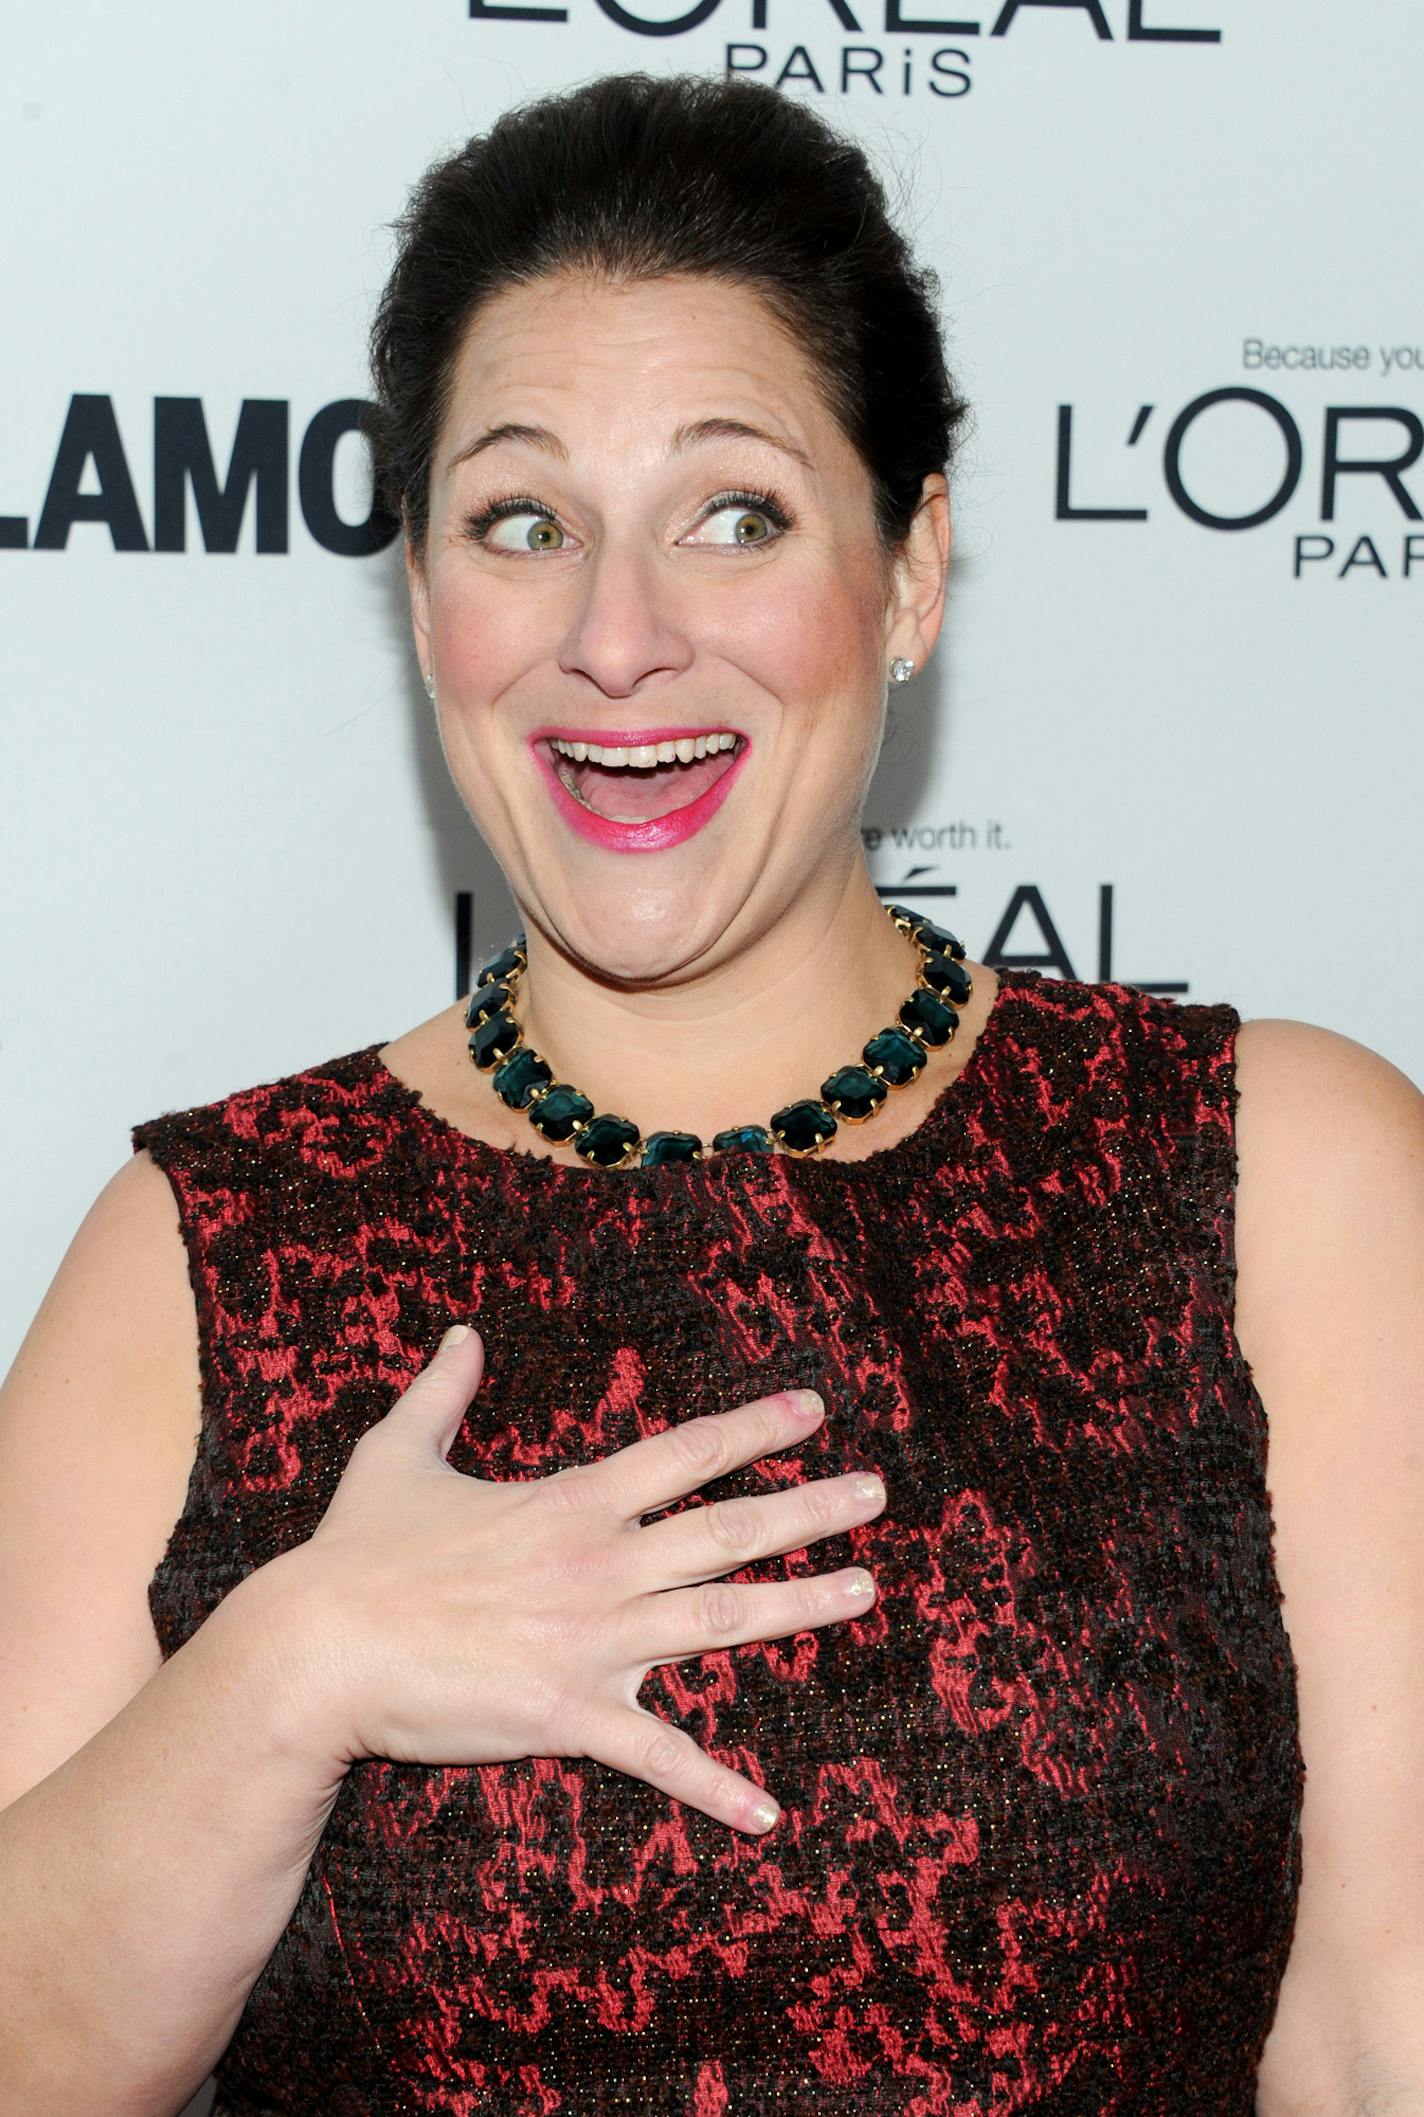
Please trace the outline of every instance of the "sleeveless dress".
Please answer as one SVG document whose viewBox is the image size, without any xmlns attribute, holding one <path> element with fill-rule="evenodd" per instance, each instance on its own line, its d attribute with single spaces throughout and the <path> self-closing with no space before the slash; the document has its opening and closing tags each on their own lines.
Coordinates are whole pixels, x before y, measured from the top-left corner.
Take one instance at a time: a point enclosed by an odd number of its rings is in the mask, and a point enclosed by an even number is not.
<svg viewBox="0 0 1424 2117">
<path fill-rule="evenodd" d="M 1234 1334 L 1235 1010 L 1009 967 L 976 1046 L 915 1131 L 858 1162 L 736 1152 L 698 1163 L 599 1172 L 481 1143 L 439 1117 L 379 1060 L 377 1044 L 132 1130 L 173 1184 L 198 1308 L 204 1420 L 189 1493 L 149 1592 L 165 1658 L 251 1570 L 314 1533 L 355 1441 L 424 1365 L 450 1321 L 478 1319 L 488 1368 L 448 1459 L 481 1478 L 530 1479 L 794 1383 L 818 1388 L 829 1415 L 804 1443 L 731 1472 L 678 1506 L 873 1466 L 889 1487 L 877 1520 L 727 1576 L 750 1582 L 867 1563 L 879 1598 L 859 1617 L 653 1669 L 640 1700 L 776 1795 L 784 1815 L 765 1838 L 744 1835 L 597 1761 L 541 1758 L 449 1769 L 359 1759 L 345 1778 L 296 1905 L 219 2064 L 214 2117 L 665 2117 L 1012 2117 L 1252 2117 L 1256 2071 L 1287 1960 L 1298 1894 L 1304 1761 L 1272 1542 L 1265 1410 Z"/>
</svg>

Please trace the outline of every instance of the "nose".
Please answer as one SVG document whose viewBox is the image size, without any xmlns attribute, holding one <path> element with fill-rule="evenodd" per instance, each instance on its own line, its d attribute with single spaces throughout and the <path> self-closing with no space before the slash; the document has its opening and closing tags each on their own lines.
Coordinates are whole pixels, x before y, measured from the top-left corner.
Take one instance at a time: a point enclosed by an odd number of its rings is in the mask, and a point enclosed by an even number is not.
<svg viewBox="0 0 1424 2117">
<path fill-rule="evenodd" d="M 692 657 L 692 643 L 672 606 L 671 583 L 660 578 L 653 555 L 608 539 L 578 568 L 574 607 L 557 658 L 563 673 L 586 678 L 609 697 L 627 697 L 650 675 L 686 669 Z"/>
</svg>

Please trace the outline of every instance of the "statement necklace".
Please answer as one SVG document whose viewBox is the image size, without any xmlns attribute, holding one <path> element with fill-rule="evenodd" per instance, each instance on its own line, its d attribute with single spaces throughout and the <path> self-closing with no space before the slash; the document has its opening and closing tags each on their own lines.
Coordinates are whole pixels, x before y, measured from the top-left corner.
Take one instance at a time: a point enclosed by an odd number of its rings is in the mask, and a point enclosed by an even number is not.
<svg viewBox="0 0 1424 2117">
<path fill-rule="evenodd" d="M 820 1152 L 835 1135 L 840 1121 L 857 1124 L 872 1118 L 886 1101 L 888 1090 L 909 1084 L 927 1063 L 927 1050 L 950 1043 L 973 988 L 961 943 L 955 935 L 899 905 L 885 905 L 890 921 L 916 945 L 920 958 L 915 986 L 898 1010 L 898 1022 L 877 1032 L 863 1047 L 862 1062 L 838 1069 L 821 1084 L 820 1096 L 791 1103 L 771 1115 L 769 1126 L 748 1124 L 717 1132 L 709 1150 L 694 1133 L 660 1129 L 644 1139 L 631 1119 L 596 1111 L 592 1102 L 571 1084 L 555 1081 L 551 1067 L 525 1040 L 512 1011 L 528 958 L 523 934 L 481 966 L 466 1012 L 470 1057 L 477 1068 L 492 1075 L 492 1087 L 508 1108 L 524 1111 L 543 1138 L 555 1143 L 569 1142 L 586 1163 L 609 1168 L 697 1160 L 739 1149 L 807 1156 Z"/>
</svg>

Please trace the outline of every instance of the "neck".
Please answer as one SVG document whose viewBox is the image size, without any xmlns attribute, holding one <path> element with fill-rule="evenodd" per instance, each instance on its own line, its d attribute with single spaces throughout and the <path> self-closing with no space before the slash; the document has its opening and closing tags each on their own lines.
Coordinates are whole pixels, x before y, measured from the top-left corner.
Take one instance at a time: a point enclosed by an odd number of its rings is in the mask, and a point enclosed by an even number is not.
<svg viewBox="0 0 1424 2117">
<path fill-rule="evenodd" d="M 895 1019 L 897 1008 L 915 982 L 917 951 L 891 924 L 858 851 L 848 870 L 789 909 L 757 943 L 723 964 L 658 989 L 614 989 L 587 975 L 532 929 L 527 937 L 528 966 L 517 1010 L 526 1038 L 562 1079 L 573 1083 L 601 1109 L 631 1118 L 646 1135 L 657 1129 L 693 1130 L 704 1139 L 737 1123 L 765 1123 L 781 1105 L 818 1094 L 821 1081 L 839 1066 L 858 1062 L 864 1041 Z"/>
</svg>

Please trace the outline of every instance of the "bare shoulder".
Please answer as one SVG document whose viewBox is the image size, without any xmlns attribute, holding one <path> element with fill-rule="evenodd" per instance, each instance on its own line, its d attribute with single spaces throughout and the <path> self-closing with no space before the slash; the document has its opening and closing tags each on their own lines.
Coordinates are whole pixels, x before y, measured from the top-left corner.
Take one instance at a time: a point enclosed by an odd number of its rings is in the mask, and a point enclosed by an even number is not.
<svg viewBox="0 0 1424 2117">
<path fill-rule="evenodd" d="M 1349 1361 L 1373 1332 L 1382 1303 L 1406 1303 L 1409 1287 L 1417 1289 L 1424 1232 L 1424 1095 L 1405 1073 L 1371 1048 L 1335 1031 L 1293 1019 L 1261 1018 L 1242 1023 L 1237 1040 L 1236 1333 L 1259 1381 L 1273 1377 L 1272 1445 L 1325 1446 L 1330 1428 L 1316 1391 L 1304 1386 L 1303 1366 L 1318 1380 L 1336 1361 Z"/>
<path fill-rule="evenodd" d="M 61 1380 L 87 1391 L 95 1378 L 77 1373 L 83 1359 L 101 1360 L 106 1374 L 127 1377 L 174 1408 L 176 1424 L 187 1429 L 198 1409 L 197 1320 L 186 1252 L 174 1194 L 168 1179 L 146 1150 L 131 1155 L 102 1186 L 67 1247 L 3 1386 L 8 1396 L 32 1386 L 42 1370 L 47 1387 Z"/>
<path fill-rule="evenodd" d="M 1292 1326 L 1312 1278 L 1330 1263 L 1356 1278 L 1372 1246 L 1418 1236 L 1424 1171 L 1424 1096 L 1409 1076 L 1375 1050 L 1339 1032 L 1296 1020 L 1261 1017 L 1241 1023 L 1236 1046 L 1238 1175 L 1237 1246 L 1239 1263 L 1238 1324 L 1244 1338 Z"/>
<path fill-rule="evenodd" d="M 147 1601 L 147 1586 L 183 1506 L 201 1425 L 197 1317 L 175 1197 L 163 1172 L 145 1152 L 134 1155 L 106 1181 L 74 1232 L 0 1391 L 0 1611 L 0 1807 L 54 1768 L 105 1724 L 161 1664 Z"/>
<path fill-rule="evenodd" d="M 1268 1111 L 1286 1097 L 1303 1098 L 1321 1104 L 1341 1098 L 1352 1108 L 1362 1101 L 1387 1106 L 1392 1098 L 1400 1109 L 1421 1105 L 1421 1091 L 1408 1075 L 1381 1054 L 1341 1032 L 1299 1020 L 1267 1017 L 1243 1020 L 1236 1039 L 1238 1084 L 1256 1107 L 1250 1113 L 1254 1122 L 1258 1109 Z"/>
</svg>

